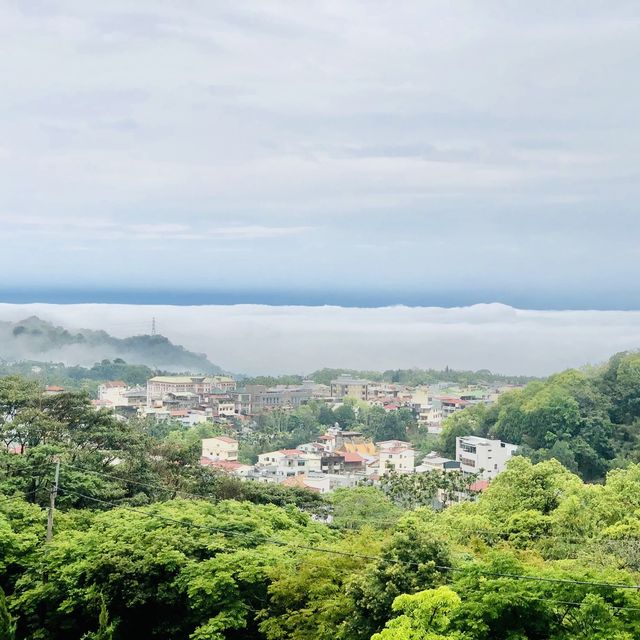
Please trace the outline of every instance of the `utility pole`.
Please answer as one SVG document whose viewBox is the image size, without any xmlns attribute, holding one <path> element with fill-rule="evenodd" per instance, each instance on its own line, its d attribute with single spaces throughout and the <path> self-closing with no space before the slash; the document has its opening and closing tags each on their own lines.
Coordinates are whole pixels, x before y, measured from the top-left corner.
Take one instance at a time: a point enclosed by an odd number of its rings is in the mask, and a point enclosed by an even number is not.
<svg viewBox="0 0 640 640">
<path fill-rule="evenodd" d="M 55 465 L 54 481 L 50 491 L 50 504 L 48 512 L 47 532 L 46 539 L 47 542 L 51 541 L 53 534 L 53 526 L 55 505 L 55 501 L 58 490 L 60 466 L 60 461 L 59 458 L 55 460 L 56 467 Z"/>
</svg>

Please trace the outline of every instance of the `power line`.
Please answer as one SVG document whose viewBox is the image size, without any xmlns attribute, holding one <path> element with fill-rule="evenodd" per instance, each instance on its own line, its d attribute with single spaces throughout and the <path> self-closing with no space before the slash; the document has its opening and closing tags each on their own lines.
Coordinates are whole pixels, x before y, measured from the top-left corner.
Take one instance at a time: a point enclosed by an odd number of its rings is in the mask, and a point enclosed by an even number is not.
<svg viewBox="0 0 640 640">
<path fill-rule="evenodd" d="M 533 596 L 526 595 L 527 600 L 536 600 L 554 603 L 554 604 L 571 605 L 580 607 L 584 605 L 584 602 L 580 603 L 571 601 L 559 600 L 549 598 Z M 606 603 L 609 607 L 620 610 L 627 610 L 640 611 L 640 607 L 635 607 L 616 605 Z"/>
<path fill-rule="evenodd" d="M 219 502 L 221 498 L 212 494 L 197 494 L 156 484 L 147 483 L 129 479 L 114 474 L 86 469 L 78 466 L 63 462 L 62 465 L 84 473 L 110 478 L 121 482 L 161 491 L 165 493 L 171 493 L 189 498 Z M 557 534 L 544 534 L 538 539 L 533 538 L 527 539 L 523 538 L 523 542 L 538 542 L 548 539 L 561 540 L 570 545 L 575 545 L 610 543 L 618 544 L 627 543 L 640 543 L 640 538 L 590 538 L 570 537 Z M 475 534 L 485 534 L 489 536 L 498 537 L 513 535 L 518 535 L 518 532 L 510 531 L 499 531 L 484 529 L 457 527 L 450 532 L 453 533 L 461 532 Z M 401 516 L 395 519 L 381 519 L 373 521 L 349 519 L 348 522 L 360 522 L 364 524 L 376 525 L 382 522 L 397 525 Z M 347 526 L 343 527 L 332 525 L 332 523 L 326 523 L 329 527 L 343 531 L 352 531 L 355 530 Z M 509 540 L 503 540 L 507 542 L 514 542 Z"/>
<path fill-rule="evenodd" d="M 210 495 L 203 495 L 192 493 L 177 489 L 169 488 L 161 485 L 142 482 L 125 478 L 106 472 L 101 472 L 90 470 L 67 463 L 62 462 L 62 465 L 69 468 L 85 473 L 109 478 L 123 482 L 168 493 L 180 494 L 188 498 L 203 499 L 209 498 L 213 500 L 218 500 L 217 496 Z"/>
<path fill-rule="evenodd" d="M 476 567 L 462 568 L 443 565 L 431 565 L 436 569 L 444 571 L 467 573 L 475 573 L 485 576 L 546 583 L 575 585 L 602 588 L 640 590 L 640 585 L 579 580 L 497 572 L 480 569 Z M 222 528 L 203 525 L 186 520 L 180 520 L 157 514 L 151 514 L 145 511 L 133 507 L 118 505 L 112 502 L 73 491 L 60 489 L 64 492 L 98 503 L 140 514 L 146 517 L 159 519 L 183 526 L 187 526 L 231 536 L 247 537 L 253 535 L 245 532 L 231 531 Z M 291 543 L 267 537 L 265 543 L 275 544 L 279 546 L 368 560 L 385 562 L 420 568 L 422 563 L 408 561 L 387 559 L 381 556 L 358 554 L 351 552 Z"/>
</svg>

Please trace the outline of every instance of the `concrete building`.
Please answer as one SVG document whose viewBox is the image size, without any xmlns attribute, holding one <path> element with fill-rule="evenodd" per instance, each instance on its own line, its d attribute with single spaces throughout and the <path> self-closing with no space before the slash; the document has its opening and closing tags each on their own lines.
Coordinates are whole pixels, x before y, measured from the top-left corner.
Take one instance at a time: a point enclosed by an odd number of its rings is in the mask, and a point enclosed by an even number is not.
<svg viewBox="0 0 640 640">
<path fill-rule="evenodd" d="M 313 387 L 303 385 L 299 386 L 287 385 L 280 385 L 269 388 L 263 385 L 249 385 L 243 390 L 250 395 L 250 405 L 252 413 L 259 413 L 276 409 L 295 408 L 307 403 L 314 397 L 314 392 Z"/>
<path fill-rule="evenodd" d="M 231 394 L 231 396 L 234 400 L 235 404 L 235 413 L 239 415 L 249 415 L 252 413 L 251 394 L 249 393 L 236 391 Z"/>
<path fill-rule="evenodd" d="M 254 468 L 250 465 L 243 464 L 236 461 L 224 460 L 216 460 L 203 456 L 200 460 L 201 466 L 207 467 L 223 473 L 245 479 L 249 476 L 253 469 Z"/>
<path fill-rule="evenodd" d="M 398 473 L 413 473 L 415 465 L 415 452 L 410 443 L 397 440 L 390 440 L 376 443 L 379 449 L 379 474 L 382 475 L 390 471 L 394 471 Z"/>
<path fill-rule="evenodd" d="M 167 394 L 178 394 L 191 393 L 197 396 L 202 400 L 209 394 L 222 391 L 226 393 L 235 390 L 236 382 L 231 378 L 227 376 L 157 376 L 147 381 L 147 402 L 148 406 L 153 406 L 154 402 L 161 402 Z"/>
<path fill-rule="evenodd" d="M 475 436 L 456 437 L 456 457 L 462 471 L 468 473 L 477 473 L 481 479 L 490 480 L 494 478 L 505 469 L 507 463 L 517 450 L 517 446 L 497 440 L 493 440 Z"/>
<path fill-rule="evenodd" d="M 445 419 L 449 416 L 456 412 L 464 409 L 472 403 L 467 401 L 460 398 L 452 397 L 440 397 L 438 399 L 440 403 L 442 412 L 443 419 Z"/>
<path fill-rule="evenodd" d="M 238 441 L 232 438 L 225 436 L 215 436 L 217 437 L 207 438 L 202 440 L 202 457 L 214 460 L 231 461 L 237 461 L 238 455 Z"/>
<path fill-rule="evenodd" d="M 98 390 L 98 398 L 101 402 L 105 402 L 114 407 L 123 406 L 128 406 L 129 402 L 125 395 L 125 394 L 129 389 L 124 381 L 108 381 L 99 385 Z"/>
<path fill-rule="evenodd" d="M 217 396 L 211 401 L 212 415 L 215 417 L 231 417 L 236 415 L 236 403 L 234 399 L 229 396 Z"/>
<path fill-rule="evenodd" d="M 305 474 L 313 471 L 322 472 L 321 456 L 318 454 L 308 453 L 299 449 L 292 449 L 290 450 L 279 450 L 258 455 L 258 462 L 256 467 L 261 468 L 266 475 L 272 475 L 275 482 L 280 482 L 291 475 Z"/>
<path fill-rule="evenodd" d="M 415 473 L 424 473 L 432 471 L 439 471 L 443 472 L 456 471 L 460 471 L 460 461 L 453 460 L 440 456 L 434 450 L 424 457 L 420 465 L 415 467 Z"/>
<path fill-rule="evenodd" d="M 367 380 L 354 378 L 347 374 L 343 374 L 336 379 L 331 381 L 331 395 L 333 398 L 340 399 L 347 397 L 355 398 L 359 400 L 367 401 L 369 398 L 369 388 L 370 382 Z"/>
</svg>

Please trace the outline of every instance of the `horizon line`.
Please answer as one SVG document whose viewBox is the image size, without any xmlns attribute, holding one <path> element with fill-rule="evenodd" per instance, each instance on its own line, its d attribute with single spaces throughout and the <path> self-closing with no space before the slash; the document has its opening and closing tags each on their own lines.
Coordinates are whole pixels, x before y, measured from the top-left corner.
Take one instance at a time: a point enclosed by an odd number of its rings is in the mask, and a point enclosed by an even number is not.
<svg viewBox="0 0 640 640">
<path fill-rule="evenodd" d="M 299 290 L 272 290 L 187 289 L 183 290 L 152 288 L 134 289 L 88 288 L 25 288 L 0 291 L 0 304 L 17 305 L 41 304 L 62 305 L 90 304 L 148 306 L 233 306 L 244 305 L 319 307 L 326 306 L 348 308 L 375 309 L 393 307 L 454 309 L 483 305 L 502 305 L 516 309 L 536 311 L 614 311 L 629 312 L 640 311 L 640 305 L 621 304 L 615 295 L 608 305 L 599 295 L 600 302 L 595 304 L 581 296 L 551 293 L 526 296 L 519 292 L 457 291 L 401 291 Z"/>
</svg>

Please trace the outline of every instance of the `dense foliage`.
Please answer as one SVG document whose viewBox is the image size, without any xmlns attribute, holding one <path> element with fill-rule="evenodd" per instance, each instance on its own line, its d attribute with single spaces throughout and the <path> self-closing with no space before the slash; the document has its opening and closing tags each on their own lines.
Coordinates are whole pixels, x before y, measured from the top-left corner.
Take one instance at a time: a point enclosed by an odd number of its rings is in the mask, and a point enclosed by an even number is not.
<svg viewBox="0 0 640 640">
<path fill-rule="evenodd" d="M 502 394 L 497 403 L 491 406 L 477 405 L 452 416 L 445 425 L 441 446 L 442 452 L 450 456 L 455 455 L 455 437 L 463 435 L 487 435 L 520 445 L 520 452 L 535 461 L 556 459 L 588 480 L 602 479 L 609 469 L 626 465 L 630 461 L 640 461 L 640 353 L 622 353 L 616 355 L 603 367 L 583 371 L 571 370 L 555 375 L 544 381 L 531 382 L 527 387 Z"/>
<path fill-rule="evenodd" d="M 99 384 L 106 381 L 121 380 L 130 386 L 145 385 L 147 380 L 158 373 L 144 365 L 127 364 L 124 360 L 116 358 L 112 361 L 106 359 L 90 367 L 72 366 L 66 366 L 61 363 L 47 363 L 36 361 L 25 361 L 10 363 L 0 363 L 0 376 L 19 376 L 35 380 L 42 385 L 53 385 L 60 386 L 70 391 L 85 391 L 93 397 L 97 397 L 97 391 Z"/>
<path fill-rule="evenodd" d="M 640 465 L 611 472 L 605 485 L 587 485 L 555 461 L 534 464 L 517 457 L 476 503 L 456 504 L 438 513 L 429 508 L 399 509 L 375 488 L 344 490 L 334 496 L 336 507 L 368 503 L 351 518 L 362 518 L 360 527 L 318 523 L 294 506 L 260 505 L 238 500 L 163 499 L 145 507 L 94 503 L 94 509 L 62 507 L 57 516 L 54 540 L 44 543 L 46 514 L 39 506 L 27 503 L 18 491 L 0 499 L 0 587 L 8 595 L 4 615 L 0 597 L 0 624 L 20 638 L 44 640 L 84 638 L 250 639 L 343 640 L 433 639 L 470 640 L 570 638 L 631 640 L 640 634 L 640 596 L 633 585 L 638 584 L 640 521 Z M 60 495 L 70 494 L 62 480 Z"/>
<path fill-rule="evenodd" d="M 447 367 L 443 370 L 427 369 L 407 369 L 387 370 L 383 372 L 369 371 L 362 371 L 347 369 L 331 369 L 327 368 L 313 372 L 308 377 L 319 383 L 328 384 L 343 373 L 377 382 L 386 382 L 412 386 L 441 383 L 451 383 L 464 386 L 474 384 L 524 384 L 536 378 L 525 376 L 510 376 L 493 373 L 487 370 L 469 371 L 457 371 Z"/>
<path fill-rule="evenodd" d="M 54 359 L 83 364 L 106 358 L 118 358 L 155 368 L 176 371 L 190 371 L 194 373 L 222 373 L 221 369 L 209 361 L 206 355 L 192 352 L 179 345 L 174 344 L 164 336 L 159 334 L 147 334 L 131 336 L 126 338 L 117 338 L 104 331 L 96 331 L 85 329 L 71 331 L 34 316 L 15 323 L 0 321 L 0 341 L 3 357 L 13 362 L 45 356 Z"/>
<path fill-rule="evenodd" d="M 474 502 L 456 502 L 466 480 L 457 475 L 389 476 L 379 488 L 368 486 L 341 490 L 325 498 L 309 491 L 235 481 L 197 465 L 199 429 L 120 419 L 93 408 L 85 394 L 43 395 L 35 382 L 16 377 L 0 378 L 0 438 L 7 447 L 0 455 L 0 637 L 33 640 L 133 640 L 139 638 L 285 640 L 632 640 L 640 635 L 640 465 L 634 463 L 639 363 L 634 355 L 620 355 L 600 371 L 565 373 L 508 395 L 494 407 L 462 412 L 448 423 L 447 438 L 453 426 L 470 425 L 478 432 L 518 435 L 539 463 L 518 455 Z M 288 414 L 276 413 L 256 426 L 252 437 L 282 438 L 311 433 L 335 421 L 375 434 L 413 435 L 413 416 L 347 403 L 334 413 L 314 404 Z M 613 448 L 602 471 L 603 483 L 590 484 L 545 452 L 540 435 L 544 424 L 557 436 L 569 423 L 594 451 L 602 425 Z M 45 541 L 48 502 L 56 460 L 60 460 L 60 480 L 53 540 Z M 443 495 L 448 506 L 434 510 L 434 497 Z"/>
</svg>

